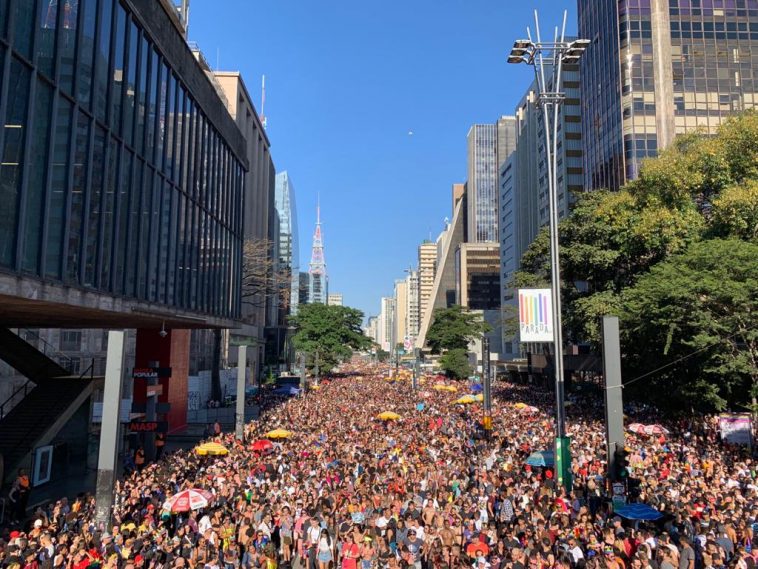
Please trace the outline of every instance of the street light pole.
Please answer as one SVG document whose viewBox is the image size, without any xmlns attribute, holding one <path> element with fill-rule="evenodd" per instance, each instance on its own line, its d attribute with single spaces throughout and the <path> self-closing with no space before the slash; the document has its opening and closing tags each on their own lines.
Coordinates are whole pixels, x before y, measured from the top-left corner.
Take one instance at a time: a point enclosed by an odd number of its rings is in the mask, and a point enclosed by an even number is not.
<svg viewBox="0 0 758 569">
<path fill-rule="evenodd" d="M 483 336 L 482 343 L 482 374 L 483 396 L 483 426 L 488 439 L 492 432 L 491 397 L 490 349 L 489 338 Z"/>
<path fill-rule="evenodd" d="M 508 63 L 533 65 L 539 94 L 538 103 L 543 112 L 548 186 L 551 271 L 551 286 L 553 329 L 553 344 L 556 396 L 556 419 L 555 464 L 558 483 L 568 490 L 571 486 L 571 461 L 569 440 L 566 436 L 565 417 L 563 351 L 560 286 L 560 271 L 558 219 L 557 170 L 558 136 L 558 123 L 561 105 L 565 96 L 562 90 L 561 76 L 564 64 L 576 64 L 589 44 L 589 40 L 579 39 L 569 42 L 565 41 L 565 33 L 567 14 L 564 10 L 563 25 L 559 36 L 556 28 L 554 42 L 542 42 L 537 12 L 535 9 L 535 21 L 536 41 L 532 40 L 531 33 L 527 27 L 527 40 L 516 40 L 508 58 Z"/>
</svg>

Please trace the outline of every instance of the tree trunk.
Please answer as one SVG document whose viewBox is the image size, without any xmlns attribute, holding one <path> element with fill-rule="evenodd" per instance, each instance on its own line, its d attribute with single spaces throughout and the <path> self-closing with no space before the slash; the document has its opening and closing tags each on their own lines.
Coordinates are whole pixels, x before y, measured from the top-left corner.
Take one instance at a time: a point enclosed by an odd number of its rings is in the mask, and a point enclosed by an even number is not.
<svg viewBox="0 0 758 569">
<path fill-rule="evenodd" d="M 211 372 L 211 399 L 220 402 L 222 398 L 222 393 L 220 377 L 221 335 L 221 329 L 213 329 L 213 348 Z"/>
</svg>

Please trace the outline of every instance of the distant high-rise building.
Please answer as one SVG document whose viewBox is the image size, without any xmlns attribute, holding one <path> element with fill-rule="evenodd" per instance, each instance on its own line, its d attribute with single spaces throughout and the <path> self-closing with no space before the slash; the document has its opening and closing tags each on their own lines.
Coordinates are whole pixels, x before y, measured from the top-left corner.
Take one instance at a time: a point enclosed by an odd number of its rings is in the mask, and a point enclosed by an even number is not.
<svg viewBox="0 0 758 569">
<path fill-rule="evenodd" d="M 298 240 L 298 229 L 295 194 L 291 179 L 286 171 L 276 174 L 275 180 L 275 201 L 279 222 L 279 268 L 290 275 L 290 287 L 289 310 L 290 314 L 296 314 L 299 301 L 299 268 L 300 262 Z"/>
<path fill-rule="evenodd" d="M 394 348 L 393 343 L 394 339 L 393 332 L 394 308 L 394 298 L 390 297 L 381 297 L 381 310 L 378 319 L 377 342 L 384 351 L 390 352 Z"/>
<path fill-rule="evenodd" d="M 753 0 L 722 1 L 678 0 L 647 0 L 643 2 L 618 2 L 614 0 L 578 0 L 579 37 L 593 41 L 581 58 L 582 123 L 584 139 L 584 167 L 585 189 L 606 188 L 617 189 L 627 181 L 637 177 L 641 161 L 669 145 L 677 134 L 699 129 L 712 133 L 730 113 L 755 107 L 758 100 L 758 4 Z"/>
<path fill-rule="evenodd" d="M 408 304 L 408 284 L 406 279 L 400 279 L 395 281 L 394 292 L 394 304 L 395 308 L 394 327 L 394 337 L 397 343 L 403 343 L 408 335 L 408 324 L 407 320 Z"/>
<path fill-rule="evenodd" d="M 378 343 L 378 316 L 370 316 L 367 321 L 365 333 L 373 342 Z"/>
<path fill-rule="evenodd" d="M 434 284 L 437 256 L 437 244 L 428 241 L 421 244 L 418 249 L 418 291 L 419 312 L 420 318 L 423 318 L 430 300 Z"/>
<path fill-rule="evenodd" d="M 468 151 L 468 177 L 466 190 L 468 194 L 467 216 L 468 214 L 466 242 L 489 242 L 498 241 L 498 199 L 499 191 L 498 178 L 499 168 L 515 147 L 515 117 L 502 116 L 495 124 L 476 124 L 471 127 L 467 135 Z M 456 192 L 454 187 L 454 197 Z"/>
<path fill-rule="evenodd" d="M 420 322 L 419 305 L 419 297 L 418 272 L 414 270 L 409 270 L 406 280 L 407 292 L 407 306 L 406 310 L 407 316 L 407 333 L 413 343 L 418 335 Z"/>
<path fill-rule="evenodd" d="M 333 306 L 343 306 L 343 297 L 342 293 L 328 293 L 327 304 Z"/>
<path fill-rule="evenodd" d="M 311 261 L 309 267 L 309 289 L 308 302 L 326 304 L 328 295 L 328 278 L 325 260 L 320 218 L 320 204 L 317 207 L 317 219 L 315 233 L 314 231 Z"/>
</svg>

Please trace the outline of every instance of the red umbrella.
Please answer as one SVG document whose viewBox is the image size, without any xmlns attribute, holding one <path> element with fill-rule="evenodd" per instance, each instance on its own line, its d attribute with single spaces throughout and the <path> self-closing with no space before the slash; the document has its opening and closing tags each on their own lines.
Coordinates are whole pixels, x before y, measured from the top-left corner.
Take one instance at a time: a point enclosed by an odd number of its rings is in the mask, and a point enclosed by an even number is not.
<svg viewBox="0 0 758 569">
<path fill-rule="evenodd" d="M 213 494 L 207 490 L 193 488 L 181 491 L 167 499 L 163 507 L 173 513 L 182 512 L 187 512 L 191 510 L 197 510 L 208 506 L 213 498 Z"/>
<path fill-rule="evenodd" d="M 253 443 L 252 450 L 256 452 L 264 452 L 273 449 L 273 443 L 266 439 L 262 439 Z"/>
</svg>

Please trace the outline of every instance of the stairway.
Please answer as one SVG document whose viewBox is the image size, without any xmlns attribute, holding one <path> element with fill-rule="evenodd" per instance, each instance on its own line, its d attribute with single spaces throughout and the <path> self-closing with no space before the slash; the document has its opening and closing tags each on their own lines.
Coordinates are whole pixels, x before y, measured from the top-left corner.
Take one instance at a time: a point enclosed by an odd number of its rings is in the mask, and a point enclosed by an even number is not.
<svg viewBox="0 0 758 569">
<path fill-rule="evenodd" d="M 15 369 L 22 375 L 33 381 L 58 377 L 69 376 L 70 372 L 55 361 L 37 349 L 11 330 L 6 328 L 0 328 L 0 358 Z"/>
<path fill-rule="evenodd" d="M 0 357 L 34 383 L 34 387 L 0 420 L 0 453 L 4 458 L 5 473 L 11 475 L 35 448 L 49 443 L 77 410 L 91 394 L 93 385 L 89 375 L 73 376 L 60 365 L 8 329 L 0 328 Z"/>
</svg>

